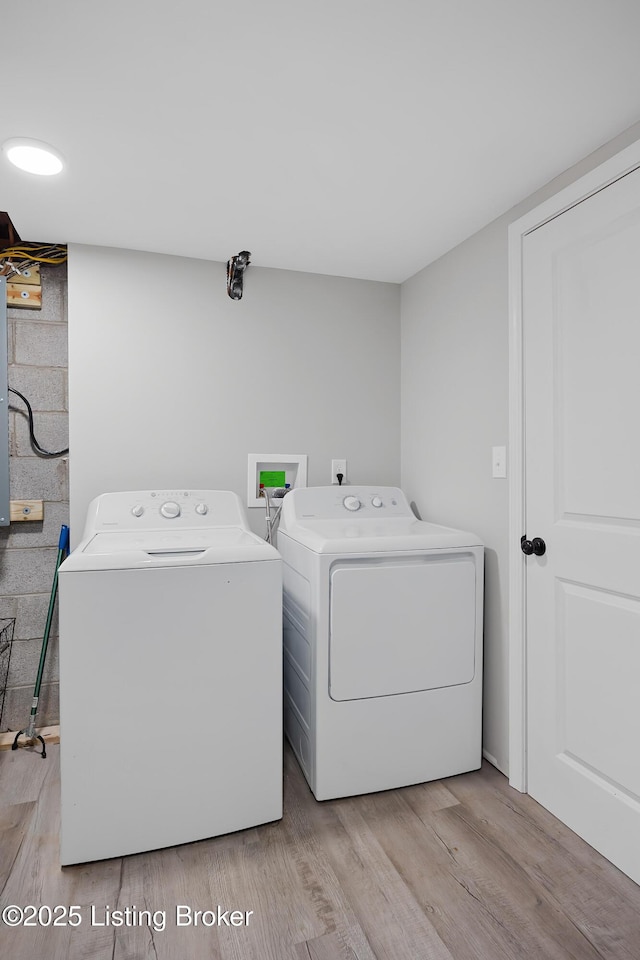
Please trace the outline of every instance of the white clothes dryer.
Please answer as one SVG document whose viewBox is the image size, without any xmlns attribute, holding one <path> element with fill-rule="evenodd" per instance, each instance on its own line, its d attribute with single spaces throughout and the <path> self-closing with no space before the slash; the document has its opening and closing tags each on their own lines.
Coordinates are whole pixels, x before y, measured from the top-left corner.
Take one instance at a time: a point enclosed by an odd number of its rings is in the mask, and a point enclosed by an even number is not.
<svg viewBox="0 0 640 960">
<path fill-rule="evenodd" d="M 62 865 L 125 855 L 212 837 L 281 818 L 282 814 L 282 563 L 276 550 L 250 531 L 240 499 L 232 492 L 212 490 L 155 491 L 108 493 L 91 502 L 82 541 L 60 567 L 61 857 Z"/>
<path fill-rule="evenodd" d="M 393 487 L 333 486 L 295 489 L 284 498 L 277 544 L 283 560 L 285 731 L 316 799 L 321 800 L 378 791 L 445 777 L 478 768 L 481 764 L 482 698 L 483 544 L 472 534 L 417 520 L 401 490 Z"/>
</svg>

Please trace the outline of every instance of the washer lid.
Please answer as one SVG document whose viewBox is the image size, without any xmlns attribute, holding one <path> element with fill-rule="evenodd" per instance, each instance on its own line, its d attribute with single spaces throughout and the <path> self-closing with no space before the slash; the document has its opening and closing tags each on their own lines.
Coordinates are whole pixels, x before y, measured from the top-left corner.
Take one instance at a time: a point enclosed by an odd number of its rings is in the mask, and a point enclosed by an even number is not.
<svg viewBox="0 0 640 960">
<path fill-rule="evenodd" d="M 216 528 L 176 530 L 120 531 L 98 533 L 85 539 L 61 565 L 61 572 L 76 570 L 109 570 L 199 565 L 280 559 L 277 551 L 258 536 L 240 527 L 225 526 Z"/>
</svg>

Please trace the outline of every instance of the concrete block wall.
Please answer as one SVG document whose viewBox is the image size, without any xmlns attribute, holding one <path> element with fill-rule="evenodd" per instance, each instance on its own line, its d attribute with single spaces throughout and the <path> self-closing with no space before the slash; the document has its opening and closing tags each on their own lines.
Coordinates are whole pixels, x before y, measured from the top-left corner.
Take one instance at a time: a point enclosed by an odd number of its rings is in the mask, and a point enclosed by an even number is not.
<svg viewBox="0 0 640 960">
<path fill-rule="evenodd" d="M 44 521 L 15 523 L 0 529 L 0 620 L 14 620 L 13 643 L 2 718 L 2 730 L 16 730 L 25 726 L 29 715 L 49 602 L 61 523 L 69 523 L 68 461 L 66 457 L 52 459 L 39 457 L 30 445 L 26 412 L 21 399 L 10 393 L 10 499 L 44 499 Z M 34 412 L 35 435 L 41 446 L 48 450 L 60 450 L 68 445 L 67 347 L 67 266 L 41 267 L 42 310 L 8 309 L 9 385 L 28 397 Z M 38 712 L 38 727 L 58 723 L 58 645 L 56 612 L 52 628 Z"/>
</svg>

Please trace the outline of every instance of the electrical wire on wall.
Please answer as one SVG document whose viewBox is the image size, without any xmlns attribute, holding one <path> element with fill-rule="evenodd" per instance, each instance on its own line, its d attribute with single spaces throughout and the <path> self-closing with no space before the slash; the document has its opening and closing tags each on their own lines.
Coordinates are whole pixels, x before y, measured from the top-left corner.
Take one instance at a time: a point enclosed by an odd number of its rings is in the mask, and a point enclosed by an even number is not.
<svg viewBox="0 0 640 960">
<path fill-rule="evenodd" d="M 51 265 L 56 266 L 65 263 L 67 259 L 67 249 L 65 245 L 55 244 L 44 244 L 21 242 L 0 250 L 0 275 L 10 279 L 16 276 L 20 276 L 24 270 L 34 263 Z"/>
<path fill-rule="evenodd" d="M 26 406 L 29 423 L 29 429 L 30 441 L 33 448 L 40 457 L 52 458 L 64 456 L 69 452 L 69 448 L 54 452 L 46 450 L 40 445 L 35 436 L 34 429 L 34 421 L 32 408 L 30 403 L 26 397 L 19 391 L 9 387 L 9 392 L 15 394 L 23 401 Z M 22 413 L 25 413 L 21 409 L 10 403 L 10 408 Z"/>
<path fill-rule="evenodd" d="M 67 246 L 59 244 L 45 244 L 19 241 L 0 250 L 0 275 L 8 280 L 21 276 L 32 264 L 44 264 L 52 266 L 59 266 L 67 261 Z M 49 458 L 61 457 L 69 453 L 69 448 L 57 451 L 49 451 L 42 447 L 35 436 L 33 411 L 29 401 L 19 390 L 9 387 L 9 392 L 19 397 L 25 403 L 29 425 L 29 434 L 32 447 L 39 456 Z M 22 409 L 10 403 L 10 408 L 24 414 Z"/>
</svg>

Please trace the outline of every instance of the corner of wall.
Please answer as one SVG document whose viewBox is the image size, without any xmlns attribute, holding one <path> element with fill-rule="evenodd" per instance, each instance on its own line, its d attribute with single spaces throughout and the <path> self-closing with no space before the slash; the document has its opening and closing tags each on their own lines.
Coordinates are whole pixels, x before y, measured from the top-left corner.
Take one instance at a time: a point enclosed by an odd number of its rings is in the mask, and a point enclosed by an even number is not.
<svg viewBox="0 0 640 960">
<path fill-rule="evenodd" d="M 2 571 L 0 582 L 0 622 L 9 621 L 12 625 L 8 669 L 1 723 L 2 730 L 16 730 L 24 726 L 29 716 L 54 572 L 61 523 L 69 523 L 68 457 L 49 459 L 38 456 L 31 447 L 24 405 L 16 396 L 10 394 L 10 495 L 13 500 L 44 500 L 44 520 L 15 523 L 0 529 L 0 544 L 3 548 Z M 42 310 L 8 309 L 9 384 L 27 397 L 33 407 L 36 437 L 44 448 L 58 450 L 68 446 L 67 357 L 67 278 L 65 265 L 57 267 L 41 265 Z M 38 726 L 58 723 L 57 615 L 53 623 L 38 712 Z"/>
</svg>

